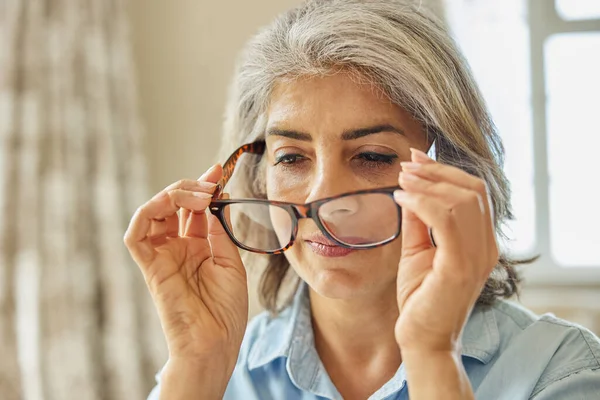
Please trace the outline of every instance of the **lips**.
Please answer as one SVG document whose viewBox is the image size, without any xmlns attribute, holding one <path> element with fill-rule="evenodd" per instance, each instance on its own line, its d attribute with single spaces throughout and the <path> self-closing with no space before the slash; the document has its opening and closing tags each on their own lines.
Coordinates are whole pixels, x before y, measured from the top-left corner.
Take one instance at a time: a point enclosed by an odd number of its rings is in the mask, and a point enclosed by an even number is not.
<svg viewBox="0 0 600 400">
<path fill-rule="evenodd" d="M 356 250 L 339 246 L 321 234 L 314 234 L 304 239 L 307 244 L 308 244 L 312 251 L 319 255 L 326 257 L 340 257 L 345 256 Z M 343 238 L 344 241 L 348 243 L 364 243 L 364 239 L 358 238 Z"/>
<path fill-rule="evenodd" d="M 339 247 L 338 245 L 327 238 L 323 235 L 319 233 L 318 234 L 314 234 L 309 236 L 310 237 L 305 238 L 305 241 L 323 245 L 326 246 Z"/>
</svg>

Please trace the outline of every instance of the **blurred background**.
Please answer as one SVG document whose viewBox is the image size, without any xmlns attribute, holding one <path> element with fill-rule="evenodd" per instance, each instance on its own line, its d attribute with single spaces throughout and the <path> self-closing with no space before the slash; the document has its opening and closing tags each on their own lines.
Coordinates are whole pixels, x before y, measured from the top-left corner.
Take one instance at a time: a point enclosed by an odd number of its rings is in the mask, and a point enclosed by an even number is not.
<svg viewBox="0 0 600 400">
<path fill-rule="evenodd" d="M 0 399 L 145 399 L 154 382 L 154 375 L 167 359 L 160 327 L 141 275 L 121 242 L 132 211 L 154 193 L 180 178 L 198 178 L 217 158 L 226 93 L 237 53 L 253 32 L 299 0 L 265 0 L 221 2 L 183 0 L 168 2 L 133 0 L 0 0 L 0 355 Z M 504 244 L 510 252 L 525 256 L 541 254 L 540 260 L 522 270 L 525 280 L 519 302 L 539 313 L 550 312 L 600 332 L 600 194 L 597 159 L 600 146 L 600 129 L 596 120 L 600 107 L 600 0 L 415 0 L 443 16 L 472 67 L 506 144 L 506 171 L 512 183 L 516 220 L 509 225 L 512 240 Z M 260 311 L 254 288 L 258 276 L 251 271 L 251 315 Z"/>
</svg>

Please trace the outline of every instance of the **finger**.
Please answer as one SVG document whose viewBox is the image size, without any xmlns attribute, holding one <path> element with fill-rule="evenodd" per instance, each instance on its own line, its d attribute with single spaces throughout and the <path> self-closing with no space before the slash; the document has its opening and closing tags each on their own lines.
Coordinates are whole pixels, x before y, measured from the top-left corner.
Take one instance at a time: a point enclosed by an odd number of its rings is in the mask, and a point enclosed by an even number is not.
<svg viewBox="0 0 600 400">
<path fill-rule="evenodd" d="M 179 217 L 177 213 L 176 213 L 172 216 L 167 218 L 166 221 L 166 229 L 165 236 L 168 237 L 178 237 L 179 235 Z"/>
<path fill-rule="evenodd" d="M 437 163 L 432 159 L 424 152 L 423 151 L 416 148 L 410 148 L 411 154 L 411 160 L 414 162 L 426 164 L 432 164 Z"/>
<path fill-rule="evenodd" d="M 432 181 L 412 173 L 403 171 L 400 174 L 399 184 L 407 191 L 424 193 L 436 196 L 453 203 L 460 201 L 469 195 L 472 196 L 476 196 L 480 212 L 485 216 L 487 209 L 485 206 L 483 198 L 478 191 L 463 188 L 446 181 Z"/>
<path fill-rule="evenodd" d="M 151 225 L 149 230 L 148 231 L 147 236 L 151 238 L 157 238 L 155 237 L 165 236 L 167 231 L 167 222 L 164 218 L 163 220 L 151 220 Z"/>
<path fill-rule="evenodd" d="M 153 239 L 163 236 L 166 237 L 178 237 L 178 229 L 179 219 L 177 213 L 172 216 L 170 216 L 163 220 L 151 220 L 151 227 L 148 232 L 147 236 Z"/>
<path fill-rule="evenodd" d="M 160 192 L 142 206 L 137 209 L 131 221 L 124 238 L 125 243 L 136 262 L 148 262 L 154 255 L 154 245 L 152 239 L 153 236 L 159 236 L 166 232 L 166 219 L 175 208 L 165 210 L 165 205 L 170 203 L 169 193 L 165 192 Z"/>
<path fill-rule="evenodd" d="M 216 183 L 203 180 L 203 179 L 214 167 L 205 172 L 198 180 L 183 179 L 168 186 L 162 191 L 166 192 L 174 190 L 179 189 L 197 192 L 202 192 L 212 194 L 216 187 Z M 183 228 L 185 225 L 189 214 L 189 210 L 181 209 L 178 218 L 180 225 L 181 232 L 183 233 Z"/>
<path fill-rule="evenodd" d="M 202 211 L 200 212 L 191 212 L 188 218 L 184 236 L 188 237 L 203 238 L 205 239 L 208 238 L 208 223 L 206 217 L 206 211 Z"/>
<path fill-rule="evenodd" d="M 191 211 L 203 211 L 209 204 L 215 188 L 215 182 L 206 181 L 202 182 L 187 180 L 182 180 L 168 187 L 164 191 L 160 193 L 144 206 L 144 214 L 150 216 L 154 219 L 161 220 L 173 216 L 181 209 L 187 209 Z M 213 171 L 217 172 L 217 168 Z"/>
<path fill-rule="evenodd" d="M 151 219 L 142 215 L 142 206 L 135 213 L 130 222 L 123 239 L 125 244 L 134 260 L 141 267 L 151 262 L 154 258 L 156 254 L 151 242 L 147 236 L 147 234 L 151 227 Z"/>
<path fill-rule="evenodd" d="M 413 193 L 419 193 L 429 198 L 438 198 L 451 210 L 454 217 L 460 224 L 460 230 L 465 235 L 463 239 L 471 243 L 466 251 L 474 257 L 483 253 L 488 255 L 481 265 L 488 265 L 492 267 L 497 263 L 499 254 L 497 240 L 492 219 L 489 215 L 489 196 L 483 196 L 477 191 L 462 188 L 447 182 L 433 182 L 403 171 L 400 180 L 406 191 Z M 435 236 L 436 244 L 438 240 L 437 230 Z"/>
<path fill-rule="evenodd" d="M 195 181 L 194 182 L 198 185 L 202 187 L 206 187 L 208 192 L 213 193 L 216 187 L 216 183 L 204 180 L 208 175 L 212 174 L 214 170 L 217 166 L 215 165 L 210 168 Z M 179 236 L 185 236 L 186 228 L 188 224 L 191 213 L 189 209 L 181 209 L 179 212 Z M 190 187 L 195 183 L 189 182 Z"/>
<path fill-rule="evenodd" d="M 456 202 L 452 202 L 431 194 L 402 190 L 395 193 L 395 197 L 399 204 L 413 212 L 427 225 L 431 227 L 437 247 L 436 254 L 450 262 L 444 263 L 450 266 L 448 271 L 461 272 L 456 269 L 460 267 L 462 272 L 468 271 L 473 276 L 487 276 L 497 261 L 497 244 L 489 240 L 490 230 L 486 224 L 478 202 L 478 197 L 475 192 L 453 186 L 450 190 L 458 192 L 457 197 L 463 197 Z M 435 183 L 436 186 L 451 185 L 443 183 Z"/>
<path fill-rule="evenodd" d="M 411 256 L 420 252 L 425 249 L 432 247 L 432 239 L 430 235 L 429 228 L 412 212 L 406 208 L 401 207 L 403 213 L 402 228 L 402 253 L 403 257 Z M 404 189 L 411 186 L 405 183 L 407 172 L 401 171 L 399 178 L 399 184 Z"/>
<path fill-rule="evenodd" d="M 166 187 L 162 192 L 167 192 L 175 189 L 179 189 L 191 191 L 203 191 L 207 193 L 213 193 L 217 183 L 212 182 L 188 179 L 182 179 Z"/>
<path fill-rule="evenodd" d="M 407 208 L 401 206 L 402 216 L 402 225 L 401 229 L 402 241 L 402 257 L 408 257 L 428 248 L 432 247 L 431 241 L 429 237 L 428 228 L 414 213 Z"/>
<path fill-rule="evenodd" d="M 204 182 L 216 186 L 216 184 L 222 176 L 223 172 L 222 168 L 220 164 L 215 164 L 204 173 L 198 180 L 198 182 Z"/>
<path fill-rule="evenodd" d="M 201 198 L 206 197 L 209 199 L 216 185 L 212 183 L 201 182 L 190 180 L 180 180 L 157 194 L 146 203 L 137 209 L 132 218 L 123 239 L 132 256 L 137 264 L 146 263 L 152 260 L 155 255 L 154 246 L 152 242 L 148 237 L 152 235 L 153 223 L 161 222 L 173 217 L 182 204 L 179 203 L 182 197 L 188 197 L 184 202 L 200 208 L 204 208 L 208 205 L 207 201 L 202 202 Z M 196 195 L 197 200 L 176 192 L 177 190 L 186 192 L 206 193 L 203 195 Z M 171 230 L 168 222 L 167 232 Z"/>
<path fill-rule="evenodd" d="M 409 192 L 405 190 L 399 190 L 394 193 L 394 198 L 400 206 L 415 214 L 417 218 L 423 222 L 426 226 L 432 227 L 435 233 L 436 244 L 439 250 L 445 250 L 449 251 L 461 249 L 461 241 L 456 216 L 456 212 L 449 204 L 438 197 L 416 192 Z M 471 243 L 474 247 L 477 243 Z"/>
<path fill-rule="evenodd" d="M 465 189 L 476 191 L 486 200 L 484 205 L 487 213 L 491 215 L 491 205 L 489 199 L 489 191 L 485 181 L 459 168 L 434 162 L 430 159 L 431 162 L 424 163 L 420 162 L 401 163 L 403 173 L 407 172 L 428 180 L 438 182 L 443 181 Z M 416 158 L 422 161 L 422 157 L 428 157 L 423 153 L 415 150 L 414 154 L 421 154 Z"/>
<path fill-rule="evenodd" d="M 200 238 L 208 238 L 208 222 L 207 222 L 205 210 L 204 209 L 189 213 L 184 232 L 184 236 Z M 206 173 L 202 175 L 199 179 L 203 181 L 215 184 L 221 179 L 223 171 L 221 166 L 217 164 L 209 169 Z"/>
<path fill-rule="evenodd" d="M 476 191 L 484 195 L 487 191 L 487 186 L 483 180 L 457 167 L 433 162 L 429 163 L 411 162 L 403 162 L 401 165 L 403 170 L 433 181 L 445 181 L 464 188 L 467 189 Z"/>
<path fill-rule="evenodd" d="M 425 249 L 431 247 L 432 243 L 429 234 L 428 227 L 412 212 L 406 208 L 402 207 L 402 256 L 409 256 L 417 253 Z M 404 188 L 405 172 L 401 172 L 399 178 L 399 183 L 402 188 Z"/>
<path fill-rule="evenodd" d="M 410 171 L 403 171 L 400 175 L 399 184 L 406 190 L 412 192 L 418 192 L 433 196 L 437 196 L 450 203 L 455 205 L 464 201 L 468 202 L 474 199 L 474 206 L 473 211 L 477 205 L 482 217 L 481 221 L 484 223 L 487 230 L 488 243 L 496 245 L 496 236 L 493 222 L 493 218 L 490 214 L 491 207 L 489 193 L 482 194 L 477 190 L 472 189 L 459 186 L 447 181 L 432 181 L 425 178 Z"/>
<path fill-rule="evenodd" d="M 241 259 L 237 246 L 234 244 L 225 230 L 221 222 L 217 216 L 211 214 L 207 214 L 209 231 L 209 241 L 211 245 L 212 253 L 216 263 L 220 265 L 229 266 L 243 269 L 243 265 Z M 228 219 L 230 217 L 227 212 L 224 218 Z M 223 197 L 229 198 L 228 194 Z M 230 220 L 228 220 L 228 224 L 231 224 Z"/>
<path fill-rule="evenodd" d="M 169 192 L 163 192 L 153 198 L 137 210 L 129 226 L 124 238 L 125 243 L 130 251 L 136 262 L 149 262 L 155 255 L 151 238 L 153 234 L 152 229 L 152 225 L 157 223 L 162 224 L 157 226 L 161 226 L 160 231 L 155 233 L 168 232 L 169 226 L 173 227 L 177 224 L 173 219 L 180 208 L 186 208 L 194 210 L 204 210 L 209 204 L 212 196 L 208 193 L 194 192 L 176 189 Z M 165 222 L 171 218 L 171 222 Z"/>
<path fill-rule="evenodd" d="M 192 211 L 203 211 L 210 203 L 212 194 L 203 192 L 195 192 L 184 190 L 176 189 L 164 193 L 147 203 L 143 208 L 142 215 L 150 219 L 163 220 L 176 215 L 180 208 L 188 209 Z"/>
<path fill-rule="evenodd" d="M 180 209 L 179 212 L 179 235 L 181 236 L 185 236 L 186 229 L 187 223 L 188 225 L 188 220 L 190 216 L 190 210 L 184 209 Z"/>
</svg>

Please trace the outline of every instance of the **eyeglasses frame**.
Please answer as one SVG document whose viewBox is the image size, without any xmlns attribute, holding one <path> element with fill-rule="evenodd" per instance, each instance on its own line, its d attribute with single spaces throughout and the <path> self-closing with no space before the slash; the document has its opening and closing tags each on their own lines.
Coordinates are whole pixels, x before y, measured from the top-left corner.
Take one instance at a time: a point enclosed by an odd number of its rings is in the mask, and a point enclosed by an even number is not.
<svg viewBox="0 0 600 400">
<path fill-rule="evenodd" d="M 223 175 L 216 187 L 209 208 L 210 212 L 218 218 L 229 237 L 239 248 L 255 253 L 271 255 L 281 254 L 292 246 L 296 240 L 299 220 L 305 218 L 312 219 L 324 236 L 341 247 L 352 249 L 369 249 L 382 246 L 394 240 L 400 235 L 401 223 L 401 210 L 399 206 L 395 207 L 398 214 L 398 224 L 395 234 L 391 237 L 381 242 L 367 245 L 350 245 L 340 241 L 333 236 L 319 218 L 318 211 L 321 206 L 330 201 L 354 195 L 377 193 L 389 195 L 393 199 L 393 192 L 400 189 L 400 186 L 395 186 L 380 188 L 359 190 L 321 199 L 305 204 L 300 204 L 263 199 L 221 199 L 223 189 L 232 176 L 236 165 L 240 157 L 245 153 L 263 155 L 266 148 L 266 143 L 263 139 L 241 146 L 233 152 L 223 165 Z M 288 212 L 292 220 L 292 229 L 290 241 L 287 245 L 279 249 L 270 251 L 255 249 L 245 245 L 236 239 L 225 217 L 225 207 L 231 204 L 265 204 L 281 208 Z"/>
<path fill-rule="evenodd" d="M 401 221 L 401 211 L 399 205 L 396 209 L 398 218 L 398 225 L 393 236 L 386 239 L 380 242 L 366 245 L 350 245 L 336 239 L 319 217 L 318 213 L 321 206 L 331 201 L 350 196 L 365 194 L 374 194 L 379 193 L 388 195 L 393 199 L 393 192 L 401 188 L 398 186 L 384 188 L 370 189 L 349 192 L 339 195 L 321 199 L 305 204 L 300 204 L 278 201 L 262 199 L 224 199 L 214 200 L 209 206 L 210 212 L 218 218 L 231 240 L 239 247 L 245 250 L 262 254 L 281 254 L 293 245 L 297 236 L 299 220 L 305 218 L 312 219 L 324 236 L 341 247 L 352 249 L 370 249 L 382 246 L 394 240 L 400 235 Z M 290 239 L 287 245 L 279 249 L 270 251 L 257 249 L 247 246 L 237 240 L 225 218 L 225 210 L 226 206 L 232 204 L 265 204 L 283 209 L 290 215 L 292 222 Z"/>
</svg>

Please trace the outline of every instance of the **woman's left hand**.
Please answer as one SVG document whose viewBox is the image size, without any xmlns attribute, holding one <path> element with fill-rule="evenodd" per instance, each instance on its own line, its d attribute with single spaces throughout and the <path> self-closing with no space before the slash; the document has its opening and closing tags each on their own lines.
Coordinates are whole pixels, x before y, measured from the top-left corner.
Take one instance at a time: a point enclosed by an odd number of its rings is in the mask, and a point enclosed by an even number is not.
<svg viewBox="0 0 600 400">
<path fill-rule="evenodd" d="M 402 351 L 451 352 L 456 353 L 460 351 L 460 337 L 467 319 L 499 257 L 490 202 L 485 182 L 457 168 L 435 162 L 421 151 L 412 150 L 412 163 L 403 163 L 399 181 L 403 189 L 395 193 L 395 199 L 402 208 L 402 251 L 397 280 L 397 297 L 400 314 L 395 329 L 395 337 Z M 431 227 L 437 247 L 433 247 L 427 227 Z"/>
</svg>

